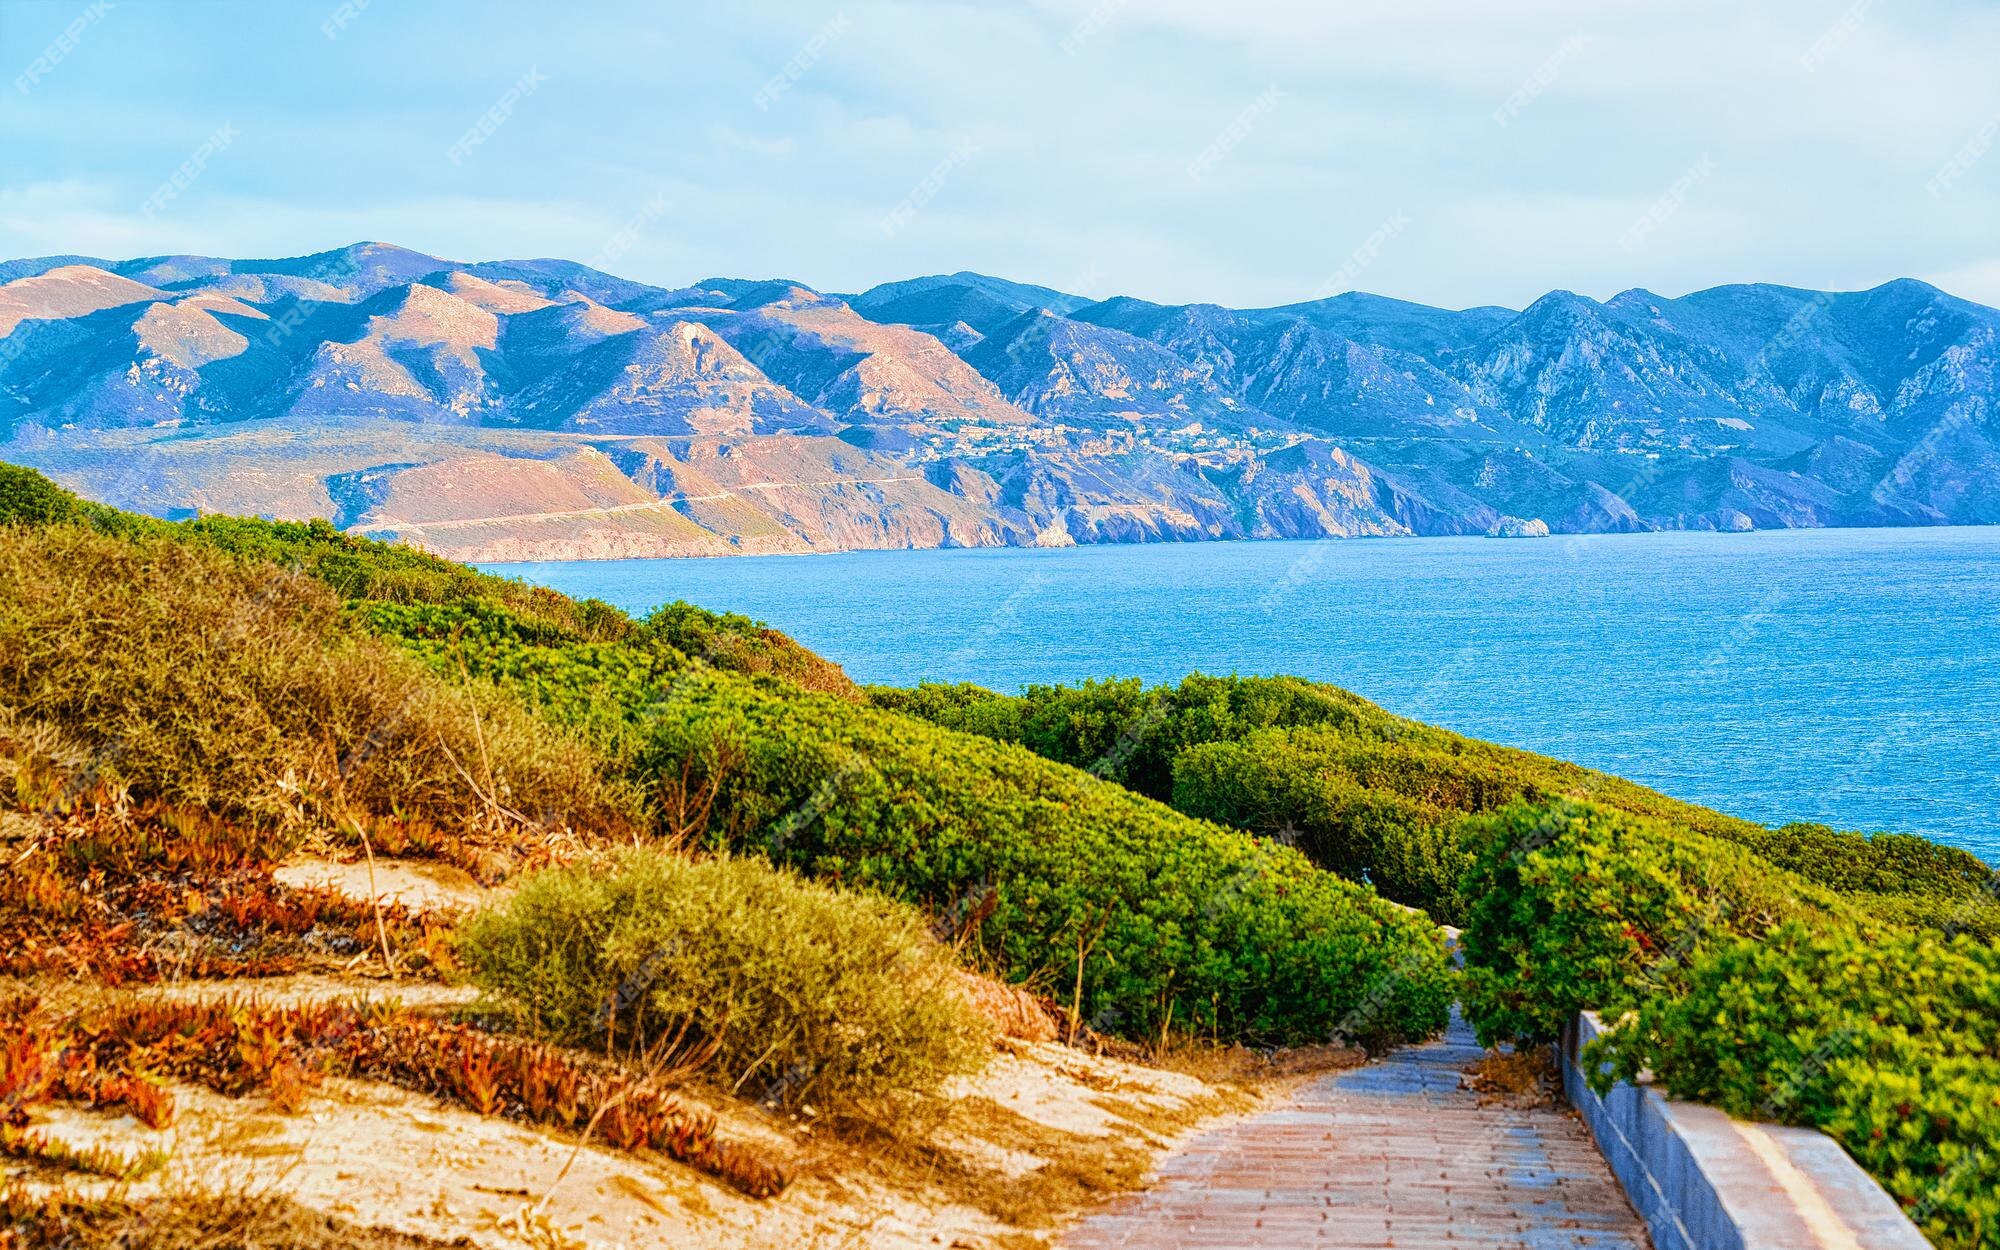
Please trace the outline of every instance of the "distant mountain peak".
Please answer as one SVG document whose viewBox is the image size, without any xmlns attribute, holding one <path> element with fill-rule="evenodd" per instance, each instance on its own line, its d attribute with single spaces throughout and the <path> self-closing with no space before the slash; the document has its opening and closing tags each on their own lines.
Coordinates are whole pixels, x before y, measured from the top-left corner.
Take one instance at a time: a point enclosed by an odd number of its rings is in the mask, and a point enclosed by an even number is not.
<svg viewBox="0 0 2000 1250">
<path fill-rule="evenodd" d="M 0 263 L 0 455 L 46 466 L 115 503 L 341 517 L 391 531 L 379 510 L 465 529 L 423 538 L 457 552 L 628 554 L 824 546 L 1518 531 L 2000 521 L 2000 313 L 1908 278 L 1849 293 L 1741 283 L 1674 297 L 1635 287 L 1603 301 L 1557 289 L 1521 308 L 1441 309 L 1359 290 L 1268 309 L 1081 296 L 962 269 L 835 295 L 786 278 L 715 278 L 671 290 L 556 258 L 463 263 L 367 239 L 311 255 L 266 260 L 178 255 L 119 261 L 67 255 Z M 506 497 L 526 519 L 480 513 Z"/>
<path fill-rule="evenodd" d="M 10 334 L 22 321 L 70 318 L 124 305 L 170 298 L 167 292 L 131 280 L 90 264 L 65 264 L 0 285 L 0 335 Z"/>
</svg>

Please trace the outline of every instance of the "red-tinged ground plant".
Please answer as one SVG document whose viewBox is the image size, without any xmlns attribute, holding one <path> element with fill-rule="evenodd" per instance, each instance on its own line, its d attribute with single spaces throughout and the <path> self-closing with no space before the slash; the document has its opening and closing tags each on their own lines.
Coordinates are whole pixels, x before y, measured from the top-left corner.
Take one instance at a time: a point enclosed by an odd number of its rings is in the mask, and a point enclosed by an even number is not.
<svg viewBox="0 0 2000 1250">
<path fill-rule="evenodd" d="M 176 976 L 259 976 L 346 965 L 386 944 L 399 952 L 398 969 L 423 973 L 449 951 L 441 936 L 447 918 L 416 915 L 394 904 L 376 908 L 325 889 L 287 887 L 272 878 L 274 846 L 236 821 L 156 800 L 136 801 L 98 782 L 10 818 L 14 838 L 4 849 L 11 870 L 0 878 L 0 970 L 16 976 L 54 975 L 86 978 L 111 985 Z"/>
<path fill-rule="evenodd" d="M 712 1116 L 687 1108 L 669 1090 L 687 1071 L 678 1067 L 637 1075 L 611 1062 L 378 1004 L 311 1003 L 278 1008 L 249 1001 L 138 1000 L 36 1025 L 34 1046 L 0 1049 L 0 1092 L 14 1088 L 17 1126 L 26 1130 L 28 1109 L 53 1100 L 124 1106 L 141 1115 L 153 1096 L 137 1090 L 167 1078 L 198 1083 L 232 1097 L 263 1093 L 281 1110 L 297 1110 L 330 1075 L 383 1081 L 454 1102 L 484 1114 L 577 1131 L 597 1123 L 604 1140 L 624 1150 L 654 1150 L 697 1168 L 756 1198 L 778 1193 L 788 1181 L 784 1171 L 747 1148 L 718 1138 Z"/>
<path fill-rule="evenodd" d="M 0 1150 L 21 1158 L 121 1177 L 152 1169 L 145 1154 L 111 1165 L 124 1157 L 85 1151 L 65 1153 L 70 1148 L 33 1130 L 33 1109 L 54 1102 L 72 1102 L 95 1108 L 124 1110 L 150 1128 L 165 1128 L 173 1123 L 175 1106 L 172 1094 L 146 1071 L 126 1066 L 107 1066 L 43 1011 L 38 1000 L 23 996 L 5 1004 L 13 1033 L 0 1043 Z"/>
</svg>

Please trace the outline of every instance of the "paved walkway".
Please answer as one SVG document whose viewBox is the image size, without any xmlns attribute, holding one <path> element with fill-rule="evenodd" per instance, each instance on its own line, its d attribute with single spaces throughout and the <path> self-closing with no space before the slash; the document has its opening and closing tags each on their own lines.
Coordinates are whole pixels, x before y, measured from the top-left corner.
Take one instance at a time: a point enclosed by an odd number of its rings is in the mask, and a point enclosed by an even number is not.
<svg viewBox="0 0 2000 1250">
<path fill-rule="evenodd" d="M 1385 1060 L 1322 1079 L 1301 1090 L 1289 1105 L 1195 1139 L 1167 1158 L 1152 1189 L 1119 1199 L 1079 1225 L 1061 1242 L 1065 1250 L 1292 1250 L 1296 1248 L 1529 1248 L 1535 1250 L 1643 1250 L 1648 1244 L 1641 1224 L 1580 1122 L 1559 1109 L 1520 1110 L 1480 1105 L 1472 1092 L 1459 1089 L 1460 1073 L 1482 1055 L 1469 1026 L 1456 1014 L 1444 1039 L 1393 1053 Z"/>
</svg>

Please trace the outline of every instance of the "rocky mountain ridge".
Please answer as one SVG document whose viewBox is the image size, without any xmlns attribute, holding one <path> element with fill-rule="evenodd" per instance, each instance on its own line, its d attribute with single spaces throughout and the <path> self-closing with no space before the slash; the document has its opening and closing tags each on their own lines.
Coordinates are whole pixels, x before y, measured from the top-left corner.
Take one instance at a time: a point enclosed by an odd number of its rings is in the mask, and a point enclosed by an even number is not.
<svg viewBox="0 0 2000 1250">
<path fill-rule="evenodd" d="M 204 510 L 319 517 L 466 559 L 584 558 L 906 547 L 1406 534 L 1522 534 L 1654 529 L 1993 523 L 2000 520 L 2000 443 L 1994 409 L 2000 313 L 1908 279 L 1854 294 L 1733 285 L 1671 299 L 1635 289 L 1602 302 L 1558 290 L 1522 309 L 1443 310 L 1359 293 L 1265 310 L 1094 299 L 965 272 L 914 279 L 843 297 L 789 282 L 718 279 L 666 290 L 560 260 L 460 263 L 373 242 L 288 260 L 55 257 L 0 263 L 0 458 L 31 465 L 102 501 L 170 516 Z"/>
</svg>

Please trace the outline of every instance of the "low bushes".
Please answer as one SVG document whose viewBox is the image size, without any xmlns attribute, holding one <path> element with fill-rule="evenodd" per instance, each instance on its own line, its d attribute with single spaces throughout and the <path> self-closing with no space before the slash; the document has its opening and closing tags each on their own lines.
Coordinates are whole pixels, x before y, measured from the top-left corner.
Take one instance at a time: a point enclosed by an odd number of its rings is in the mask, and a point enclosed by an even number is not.
<svg viewBox="0 0 2000 1250">
<path fill-rule="evenodd" d="M 1291 840 L 1319 866 L 1373 884 L 1385 897 L 1424 909 L 1443 923 L 1461 924 L 1464 911 L 1458 887 L 1468 861 L 1456 835 L 1460 811 L 1366 782 L 1381 752 L 1375 744 L 1343 743 L 1320 731 L 1264 730 L 1238 742 L 1207 742 L 1185 749 L 1174 761 L 1173 807 L 1188 814 Z M 1299 735 L 1319 735 L 1321 750 L 1309 757 L 1294 740 Z"/>
<path fill-rule="evenodd" d="M 1872 913 L 1892 921 L 1954 932 L 1971 932 L 1991 940 L 2000 939 L 2000 909 L 1994 897 L 2000 876 L 1970 853 L 1910 834 L 1842 832 L 1821 824 L 1795 822 L 1773 829 L 1754 828 L 1733 838 L 1769 862 L 1846 895 Z"/>
<path fill-rule="evenodd" d="M 709 666 L 753 675 L 766 674 L 781 678 L 805 690 L 859 700 L 861 692 L 839 667 L 801 646 L 786 635 L 742 614 L 717 614 L 679 600 L 656 609 L 645 618 L 641 632 L 647 639 L 662 643 Z"/>
<path fill-rule="evenodd" d="M 714 848 L 755 851 L 819 877 L 932 909 L 986 966 L 1066 1001 L 1083 1025 L 1139 1037 L 1179 1030 L 1234 1040 L 1321 1041 L 1338 1026 L 1375 1045 L 1429 1033 L 1442 1023 L 1452 984 L 1435 928 L 1319 871 L 1300 855 L 1183 815 L 1028 752 L 857 703 L 839 672 L 754 622 L 672 605 L 644 621 L 316 525 L 212 518 L 169 524 L 86 504 L 21 470 L 0 474 L 0 708 L 78 774 L 275 831 L 361 819 L 388 845 L 433 846 L 451 826 L 496 826 L 501 866 L 635 830 Z M 1146 736 L 1119 731 L 1098 770 L 1119 776 Z M 1318 706 L 1328 701 L 1304 686 L 1287 694 Z"/>
<path fill-rule="evenodd" d="M 484 599 L 444 604 L 358 603 L 348 609 L 359 625 L 422 660 L 431 671 L 454 683 L 469 677 L 498 686 L 546 719 L 577 733 L 602 752 L 610 766 L 627 771 L 637 748 L 644 710 L 660 688 L 690 664 L 684 655 L 667 646 L 649 646 L 635 640 L 616 642 L 581 641 L 548 629 Z"/>
<path fill-rule="evenodd" d="M 1693 959 L 1682 993 L 1650 999 L 1605 1038 L 1589 1059 L 1610 1061 L 1598 1083 L 1650 1069 L 1671 1096 L 1710 1102 L 1740 1117 L 1805 1124 L 1827 1131 L 1895 1196 L 1938 1246 L 1969 1249 L 2000 1245 L 2000 953 L 1972 937 L 1869 931 L 1843 926 L 1819 930 L 1791 921 L 1754 940 L 1731 938 L 1716 943 Z"/>
<path fill-rule="evenodd" d="M 1402 725 L 1421 732 L 1442 732 L 1392 716 L 1348 691 L 1291 677 L 1222 678 L 1193 674 L 1176 686 L 1147 687 L 1136 679 L 1088 681 L 1078 686 L 1033 685 L 1016 698 L 971 685 L 923 685 L 907 691 L 875 686 L 868 692 L 877 705 L 954 728 L 1020 744 L 1040 755 L 1086 769 L 1163 802 L 1173 791 L 1175 762 L 1184 749 L 1204 743 L 1237 741 L 1259 730 L 1321 724 L 1354 736 L 1380 738 Z"/>
<path fill-rule="evenodd" d="M 599 599 L 573 599 L 551 589 L 488 573 L 405 546 L 343 533 L 325 520 L 294 522 L 212 515 L 181 522 L 167 522 L 85 501 L 30 469 L 0 463 L 0 527 L 76 526 L 123 539 L 154 539 L 226 553 L 254 566 L 272 565 L 323 582 L 343 601 L 408 605 L 488 604 L 501 609 L 544 641 L 605 642 L 640 638 L 664 642 L 714 667 L 779 676 L 806 688 L 858 698 L 857 690 L 841 670 L 783 634 L 745 616 L 710 612 L 686 603 L 667 604 L 641 624 Z"/>
<path fill-rule="evenodd" d="M 1451 884 L 1465 860 L 1457 842 L 1457 820 L 1516 802 L 1579 798 L 1670 825 L 1677 831 L 1737 843 L 1889 920 L 2000 938 L 2000 903 L 1994 899 L 1992 870 L 1966 851 L 1903 835 L 1849 833 L 1801 823 L 1773 829 L 1680 801 L 1617 777 L 1398 717 L 1344 690 L 1291 677 L 1215 677 L 1196 674 L 1175 686 L 1147 687 L 1136 681 L 1088 682 L 1076 687 L 1032 686 L 1012 697 L 968 685 L 869 690 L 876 705 L 1031 749 L 1048 758 L 1085 767 L 1187 812 L 1293 840 L 1323 867 L 1375 883 L 1385 894 L 1455 924 L 1467 905 Z"/>
<path fill-rule="evenodd" d="M 1898 1199 L 1938 1245 L 1968 1250 L 2000 1244 L 2000 1006 L 2000 954 L 1973 935 L 1904 928 L 1735 844 L 1600 806 L 1560 801 L 1546 806 L 1522 804 L 1467 821 L 1464 831 L 1475 860 L 1462 888 L 1473 904 L 1461 939 L 1467 965 L 1465 1005 L 1483 1041 L 1548 1042 L 1578 1010 L 1594 1009 L 1618 1025 L 1584 1057 L 1599 1086 L 1646 1071 L 1672 1096 L 1710 1102 L 1741 1117 L 1809 1125 L 1829 1132 Z"/>
<path fill-rule="evenodd" d="M 1314 867 L 1301 854 L 1184 815 L 1024 751 L 823 696 L 800 696 L 725 673 L 684 677 L 648 711 L 650 739 L 638 765 L 655 775 L 678 776 L 693 763 L 692 788 L 706 794 L 709 838 L 740 848 L 754 848 L 824 878 L 889 894 L 944 916 L 979 917 L 961 939 L 1008 980 L 1038 984 L 1102 1031 L 1148 1036 L 1174 1027 L 1227 1038 L 1279 1042 L 1326 1040 L 1330 1027 L 1376 996 L 1362 1041 L 1377 1043 L 1426 1035 L 1442 1025 L 1452 984 L 1436 927 Z"/>
<path fill-rule="evenodd" d="M 647 794 L 656 828 L 679 840 L 764 855 L 829 880 L 873 890 L 946 916 L 979 916 L 963 937 L 986 967 L 1055 995 L 1100 1031 L 1149 1036 L 1174 1028 L 1255 1041 L 1319 1040 L 1372 995 L 1365 1040 L 1374 1044 L 1427 1034 L 1442 1023 L 1450 982 L 1435 928 L 1313 868 L 1302 856 L 1187 817 L 1029 753 L 831 696 L 813 695 L 774 675 L 748 676 L 704 666 L 663 640 L 599 643 L 547 642 L 497 607 L 368 606 L 369 620 L 443 671 L 496 682 L 601 744 Z"/>
<path fill-rule="evenodd" d="M 953 963 L 911 910 L 865 895 L 836 892 L 753 859 L 714 858 L 696 862 L 656 851 L 629 851 L 606 864 L 579 864 L 534 875 L 508 901 L 473 917 L 461 930 L 460 951 L 476 982 L 511 1007 L 525 1026 L 568 1043 L 657 1037 L 688 1023 L 715 1046 L 723 1082 L 766 1101 L 849 1113 L 882 1108 L 895 1095 L 934 1092 L 946 1077 L 975 1068 L 990 1046 L 979 1023 L 953 985 Z"/>
<path fill-rule="evenodd" d="M 1593 804 L 1565 801 L 1543 806 L 1520 803 L 1466 823 L 1464 834 L 1474 856 L 1462 888 L 1472 902 L 1461 940 L 1466 965 L 1465 1007 L 1483 1042 L 1552 1042 L 1578 1010 L 1600 1010 L 1613 1019 L 1621 1009 L 1653 994 L 1671 993 L 1685 976 L 1685 965 L 1704 945 L 1736 934 L 1756 935 L 1785 920 L 1840 921 L 1853 914 L 1836 895 L 1768 865 L 1738 846 L 1671 830 L 1656 822 Z"/>
</svg>

